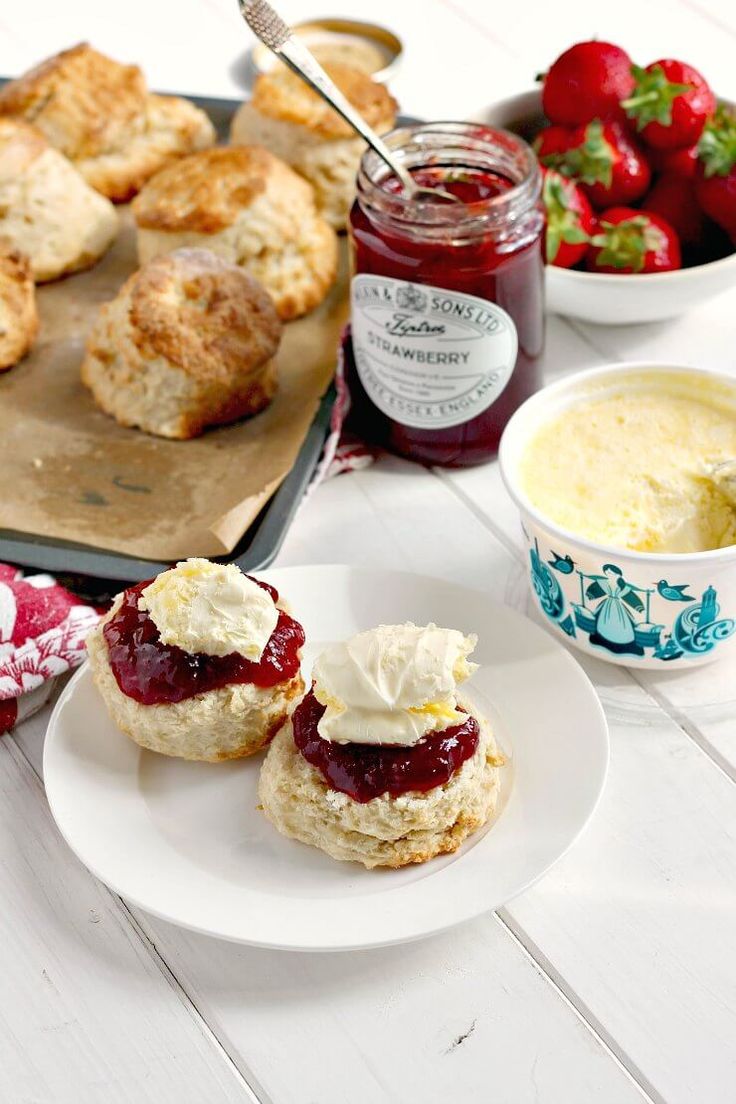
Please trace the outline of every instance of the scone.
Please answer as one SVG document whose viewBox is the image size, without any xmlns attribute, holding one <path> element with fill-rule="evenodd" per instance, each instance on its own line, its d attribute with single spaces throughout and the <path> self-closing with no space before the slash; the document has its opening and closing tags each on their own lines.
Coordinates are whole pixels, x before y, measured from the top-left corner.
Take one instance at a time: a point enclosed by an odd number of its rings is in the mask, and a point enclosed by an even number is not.
<svg viewBox="0 0 736 1104">
<path fill-rule="evenodd" d="M 0 234 L 29 257 L 36 282 L 48 281 L 91 266 L 105 253 L 115 238 L 118 230 L 118 217 L 111 203 L 92 189 L 65 156 L 51 147 L 39 131 L 21 121 L 0 117 Z"/>
<path fill-rule="evenodd" d="M 453 851 L 491 818 L 498 800 L 500 756 L 489 724 L 456 698 L 457 684 L 470 675 L 475 666 L 466 660 L 476 641 L 455 630 L 407 625 L 378 627 L 328 649 L 315 661 L 313 687 L 272 742 L 261 772 L 258 795 L 266 816 L 282 834 L 322 849 L 335 859 L 356 861 L 369 868 L 378 866 L 399 867 Z"/>
<path fill-rule="evenodd" d="M 143 748 L 184 759 L 216 762 L 252 755 L 264 747 L 283 724 L 305 689 L 300 670 L 304 633 L 301 625 L 284 611 L 276 590 L 245 575 L 234 565 L 221 565 L 193 558 L 158 576 L 155 580 L 132 587 L 117 597 L 109 613 L 89 635 L 86 642 L 94 681 L 117 727 Z"/>
<path fill-rule="evenodd" d="M 6 239 L 0 238 L 0 372 L 14 366 L 30 349 L 37 335 L 39 323 L 35 297 L 35 287 L 29 258 L 18 250 Z"/>
<path fill-rule="evenodd" d="M 82 43 L 51 57 L 0 90 L 0 114 L 27 120 L 44 133 L 51 145 L 71 160 L 92 187 L 114 201 L 125 201 L 138 192 L 146 180 L 173 159 L 214 144 L 215 130 L 206 115 L 186 99 L 149 94 L 144 76 L 138 66 L 120 64 Z"/>
<path fill-rule="evenodd" d="M 315 190 L 319 212 L 337 229 L 344 229 L 355 192 L 355 182 L 365 144 L 329 105 L 292 72 L 283 66 L 278 66 L 256 78 L 251 100 L 240 107 L 234 118 L 231 129 L 232 143 L 261 145 L 286 161 L 311 182 Z M 390 130 L 395 126 L 397 104 L 385 87 L 360 70 L 342 65 L 327 65 L 326 69 L 341 91 L 379 135 Z"/>
<path fill-rule="evenodd" d="M 151 180 L 134 202 L 133 209 L 138 228 L 138 252 L 140 263 L 182 246 L 203 246 L 240 267 L 264 286 L 272 296 L 281 319 L 287 320 L 303 315 L 317 306 L 325 297 L 336 278 L 338 258 L 336 233 L 316 212 L 312 188 L 280 159 L 261 148 L 229 147 L 203 151 L 168 167 Z"/>
<path fill-rule="evenodd" d="M 162 437 L 185 439 L 200 435 L 206 427 L 224 424 L 258 412 L 268 405 L 278 386 L 274 359 L 281 337 L 281 324 L 269 295 L 241 269 L 202 249 L 182 249 L 152 261 L 129 277 L 114 300 L 102 307 L 88 338 L 80 376 L 99 406 L 119 422 Z"/>
</svg>

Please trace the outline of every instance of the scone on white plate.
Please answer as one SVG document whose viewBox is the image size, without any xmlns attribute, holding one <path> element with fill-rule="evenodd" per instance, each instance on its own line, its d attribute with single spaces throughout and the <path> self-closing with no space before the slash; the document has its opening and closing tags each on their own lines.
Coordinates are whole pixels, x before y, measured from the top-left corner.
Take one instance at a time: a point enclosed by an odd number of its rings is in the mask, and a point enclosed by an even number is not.
<svg viewBox="0 0 736 1104">
<path fill-rule="evenodd" d="M 266 816 L 282 834 L 322 849 L 335 859 L 356 861 L 368 867 L 397 867 L 426 861 L 437 855 L 455 851 L 468 836 L 486 824 L 495 810 L 499 792 L 499 768 L 503 762 L 488 723 L 457 697 L 457 686 L 476 669 L 467 660 L 477 641 L 455 630 L 406 624 L 377 627 L 327 649 L 315 662 L 312 688 L 274 739 L 260 773 L 259 798 Z"/>
<path fill-rule="evenodd" d="M 0 238 L 0 371 L 4 371 L 17 363 L 31 348 L 37 335 L 39 324 L 35 295 L 35 287 L 29 258 L 15 248 L 8 239 Z"/>
<path fill-rule="evenodd" d="M 48 144 L 42 133 L 24 122 L 0 116 L 0 234 L 29 257 L 34 278 L 38 282 L 48 281 L 91 266 L 108 250 L 118 232 L 118 216 L 112 204 L 90 187 L 66 157 Z"/>
<path fill-rule="evenodd" d="M 138 255 L 141 263 L 182 246 L 203 246 L 240 267 L 269 290 L 281 318 L 287 321 L 309 312 L 325 298 L 337 275 L 338 249 L 335 232 L 316 211 L 313 191 L 309 184 L 279 159 L 261 147 L 214 148 L 188 157 L 157 174 L 142 191 L 132 206 L 138 228 Z"/>
<path fill-rule="evenodd" d="M 344 229 L 355 194 L 355 180 L 366 145 L 329 105 L 292 72 L 280 64 L 257 78 L 251 99 L 240 107 L 232 122 L 231 141 L 236 144 L 260 144 L 287 162 L 310 181 L 314 187 L 319 211 L 337 230 Z M 340 89 L 370 125 L 381 135 L 395 127 L 397 104 L 385 87 L 360 70 L 345 65 L 333 64 L 324 67 Z"/>
<path fill-rule="evenodd" d="M 124 426 L 133 426 L 158 436 L 183 439 L 199 436 L 207 427 L 225 424 L 265 409 L 277 389 L 275 358 L 283 329 L 269 294 L 243 271 L 204 249 L 181 249 L 151 261 L 128 279 L 114 300 L 103 306 L 89 335 L 80 374 L 83 381 L 99 406 Z"/>
<path fill-rule="evenodd" d="M 28 121 L 44 133 L 50 144 L 71 160 L 92 187 L 117 203 L 133 196 L 152 175 L 172 160 L 215 143 L 215 131 L 206 114 L 185 99 L 149 93 L 143 73 L 137 66 L 121 64 L 82 43 L 49 58 L 0 89 L 0 114 Z"/>
<path fill-rule="evenodd" d="M 266 745 L 284 722 L 305 690 L 300 668 L 304 633 L 301 625 L 283 609 L 275 589 L 244 575 L 237 566 L 216 564 L 202 559 L 189 559 L 151 581 L 133 586 L 117 597 L 111 609 L 86 639 L 93 678 L 117 727 L 143 748 L 184 759 L 216 762 L 253 755 Z"/>
</svg>

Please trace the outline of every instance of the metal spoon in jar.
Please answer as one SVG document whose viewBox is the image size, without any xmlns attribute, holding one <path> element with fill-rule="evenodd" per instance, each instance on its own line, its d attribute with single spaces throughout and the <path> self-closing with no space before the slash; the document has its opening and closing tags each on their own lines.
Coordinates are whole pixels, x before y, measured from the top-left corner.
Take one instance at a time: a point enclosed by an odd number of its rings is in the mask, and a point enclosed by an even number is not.
<svg viewBox="0 0 736 1104">
<path fill-rule="evenodd" d="M 430 188 L 417 185 L 409 172 L 393 155 L 390 149 L 357 112 L 320 65 L 302 41 L 298 39 L 266 0 L 239 0 L 241 14 L 250 28 L 265 45 L 329 104 L 368 144 L 382 159 L 397 177 L 408 196 L 414 200 L 429 199 L 457 203 L 462 202 L 458 197 L 441 188 Z"/>
</svg>

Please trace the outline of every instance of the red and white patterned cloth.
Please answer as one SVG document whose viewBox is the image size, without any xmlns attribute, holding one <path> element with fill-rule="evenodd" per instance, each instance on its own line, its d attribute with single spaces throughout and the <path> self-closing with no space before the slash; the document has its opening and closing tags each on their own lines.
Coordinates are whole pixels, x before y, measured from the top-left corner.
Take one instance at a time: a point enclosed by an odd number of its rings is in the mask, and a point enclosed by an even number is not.
<svg viewBox="0 0 736 1104">
<path fill-rule="evenodd" d="M 50 695 L 55 677 L 81 664 L 85 657 L 84 641 L 87 634 L 97 622 L 99 614 L 46 574 L 24 576 L 17 568 L 0 563 L 0 734 L 9 730 L 16 722 L 29 716 L 44 704 Z"/>
<path fill-rule="evenodd" d="M 340 474 L 365 468 L 372 464 L 378 454 L 378 450 L 369 446 L 352 434 L 343 432 L 343 426 L 350 409 L 350 394 L 345 377 L 344 360 L 344 344 L 347 331 L 343 335 L 338 350 L 338 358 L 335 376 L 336 399 L 332 409 L 330 431 L 325 443 L 324 449 L 307 494 L 324 480 Z"/>
</svg>

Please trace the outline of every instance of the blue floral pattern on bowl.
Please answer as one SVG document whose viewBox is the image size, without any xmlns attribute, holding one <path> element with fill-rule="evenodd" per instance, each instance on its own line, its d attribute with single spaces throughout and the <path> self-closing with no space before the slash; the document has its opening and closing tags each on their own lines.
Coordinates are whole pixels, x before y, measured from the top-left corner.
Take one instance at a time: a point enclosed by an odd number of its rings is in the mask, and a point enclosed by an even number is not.
<svg viewBox="0 0 736 1104">
<path fill-rule="evenodd" d="M 636 581 L 617 562 L 609 561 L 585 570 L 568 554 L 560 555 L 552 549 L 544 556 L 540 551 L 539 540 L 526 535 L 529 543 L 530 581 L 540 607 L 546 617 L 577 644 L 586 641 L 589 646 L 621 662 L 635 663 L 644 658 L 667 662 L 705 656 L 736 632 L 736 619 L 722 615 L 716 588 L 709 582 L 698 595 L 690 593 L 691 585 L 662 579 L 655 583 Z"/>
</svg>

